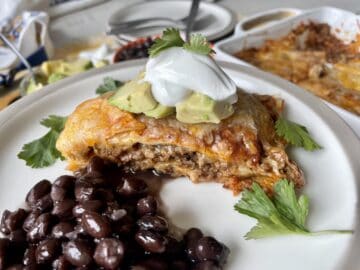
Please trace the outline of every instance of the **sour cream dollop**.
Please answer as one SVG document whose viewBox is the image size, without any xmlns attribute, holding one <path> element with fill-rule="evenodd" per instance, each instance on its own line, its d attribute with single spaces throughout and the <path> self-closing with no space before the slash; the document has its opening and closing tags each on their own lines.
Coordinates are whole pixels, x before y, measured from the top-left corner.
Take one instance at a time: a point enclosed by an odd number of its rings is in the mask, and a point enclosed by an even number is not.
<svg viewBox="0 0 360 270">
<path fill-rule="evenodd" d="M 152 93 L 155 99 L 161 104 L 165 106 L 174 106 L 178 103 L 184 100 L 187 96 L 193 92 L 197 92 L 208 96 L 217 101 L 225 101 L 231 104 L 236 103 L 237 99 L 236 89 L 236 85 L 229 77 L 217 64 L 210 56 L 197 54 L 178 47 L 173 47 L 162 52 L 155 57 L 149 59 L 147 63 L 144 80 L 148 82 L 152 85 Z"/>
</svg>

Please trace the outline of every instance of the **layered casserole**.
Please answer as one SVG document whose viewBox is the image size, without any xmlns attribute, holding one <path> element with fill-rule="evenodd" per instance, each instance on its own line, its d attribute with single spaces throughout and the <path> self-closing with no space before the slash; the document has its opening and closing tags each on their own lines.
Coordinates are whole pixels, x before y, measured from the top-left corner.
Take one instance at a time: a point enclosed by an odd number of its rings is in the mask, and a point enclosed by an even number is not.
<svg viewBox="0 0 360 270">
<path fill-rule="evenodd" d="M 267 40 L 264 45 L 258 48 L 250 48 L 239 51 L 235 55 L 239 58 L 266 71 L 276 74 L 308 90 L 318 96 L 330 102 L 356 114 L 360 116 L 360 37 L 347 45 L 335 35 L 328 24 L 313 23 L 309 23 L 300 25 L 291 31 L 288 35 L 276 40 Z"/>
</svg>

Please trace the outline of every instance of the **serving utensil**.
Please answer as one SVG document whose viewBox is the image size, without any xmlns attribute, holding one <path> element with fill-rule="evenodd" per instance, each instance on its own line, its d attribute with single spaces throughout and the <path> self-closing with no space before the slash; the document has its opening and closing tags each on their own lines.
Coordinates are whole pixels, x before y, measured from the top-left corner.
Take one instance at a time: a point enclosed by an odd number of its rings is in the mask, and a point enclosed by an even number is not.
<svg viewBox="0 0 360 270">
<path fill-rule="evenodd" d="M 197 14 L 200 2 L 200 0 L 193 0 L 192 3 L 190 10 L 189 17 L 187 21 L 186 30 L 186 41 L 189 41 L 190 39 L 190 34 L 194 26 L 195 18 Z"/>
<path fill-rule="evenodd" d="M 33 70 L 31 66 L 27 60 L 13 44 L 1 33 L 0 34 L 0 38 L 9 49 L 13 51 L 12 52 L 18 56 L 20 60 L 24 65 L 28 71 L 30 75 L 34 80 L 35 78 L 35 76 Z"/>
</svg>

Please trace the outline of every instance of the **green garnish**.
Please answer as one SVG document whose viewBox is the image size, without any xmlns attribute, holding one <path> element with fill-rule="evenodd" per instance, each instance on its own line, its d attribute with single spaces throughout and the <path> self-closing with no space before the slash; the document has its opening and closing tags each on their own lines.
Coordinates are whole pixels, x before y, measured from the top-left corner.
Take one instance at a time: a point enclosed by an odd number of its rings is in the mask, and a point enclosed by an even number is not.
<svg viewBox="0 0 360 270">
<path fill-rule="evenodd" d="M 301 195 L 298 199 L 297 197 L 293 183 L 285 179 L 280 179 L 274 186 L 274 194 L 273 198 L 268 197 L 261 187 L 256 182 L 252 186 L 252 190 L 246 190 L 242 192 L 242 197 L 234 207 L 239 213 L 244 214 L 257 219 L 258 223 L 245 235 L 245 239 L 258 239 L 272 236 L 292 234 L 312 235 L 316 235 L 332 233 L 351 233 L 354 231 L 348 230 L 328 230 L 316 232 L 310 232 L 306 227 L 306 221 L 309 210 L 309 200 L 307 196 Z"/>
<path fill-rule="evenodd" d="M 172 47 L 182 47 L 187 50 L 196 53 L 200 54 L 207 55 L 214 52 L 211 47 L 205 36 L 198 34 L 192 34 L 189 42 L 186 42 L 181 38 L 179 30 L 174 28 L 167 28 L 163 33 L 162 37 L 156 39 L 154 43 L 149 50 L 150 57 L 154 57 L 162 51 L 168 49 Z"/>
<path fill-rule="evenodd" d="M 322 147 L 311 138 L 307 129 L 303 126 L 291 121 L 285 119 L 281 117 L 276 121 L 275 125 L 276 133 L 280 136 L 281 136 L 289 143 L 298 147 L 303 147 L 305 150 L 310 151 L 321 149 Z"/>
<path fill-rule="evenodd" d="M 96 94 L 100 95 L 105 93 L 117 90 L 118 88 L 119 87 L 123 85 L 123 82 L 116 80 L 110 77 L 105 77 L 103 80 L 103 84 L 99 85 L 99 86 L 96 90 Z"/>
<path fill-rule="evenodd" d="M 188 42 L 183 45 L 184 49 L 200 54 L 207 55 L 214 52 L 211 47 L 205 36 L 204 36 L 200 34 L 193 34 L 192 36 L 191 34 L 190 42 Z"/>
<path fill-rule="evenodd" d="M 149 52 L 150 57 L 154 57 L 162 51 L 172 47 L 182 47 L 184 44 L 184 40 L 181 38 L 179 30 L 174 28 L 167 28 L 166 31 L 165 29 L 161 38 L 157 38 L 152 46 L 150 47 Z"/>
<path fill-rule="evenodd" d="M 44 136 L 29 143 L 25 144 L 20 152 L 17 157 L 26 161 L 26 165 L 35 168 L 41 168 L 49 166 L 55 163 L 57 159 L 63 159 L 60 152 L 56 148 L 56 142 L 58 138 L 60 133 L 64 128 L 67 117 L 63 117 L 54 115 L 50 115 L 48 118 L 41 120 L 40 124 L 50 129 Z"/>
</svg>

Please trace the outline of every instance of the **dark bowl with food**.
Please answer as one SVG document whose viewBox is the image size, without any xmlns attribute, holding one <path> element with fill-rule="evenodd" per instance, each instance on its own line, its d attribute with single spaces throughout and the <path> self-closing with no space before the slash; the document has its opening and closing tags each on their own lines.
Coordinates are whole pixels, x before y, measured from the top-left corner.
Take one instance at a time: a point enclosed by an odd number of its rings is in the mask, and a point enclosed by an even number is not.
<svg viewBox="0 0 360 270">
<path fill-rule="evenodd" d="M 149 37 L 145 37 L 147 38 L 141 38 L 134 41 L 132 41 L 121 47 L 117 50 L 115 54 L 113 59 L 114 63 L 122 61 L 131 60 L 135 59 L 146 58 L 149 56 L 148 51 L 149 48 L 153 45 L 155 38 Z"/>
</svg>

